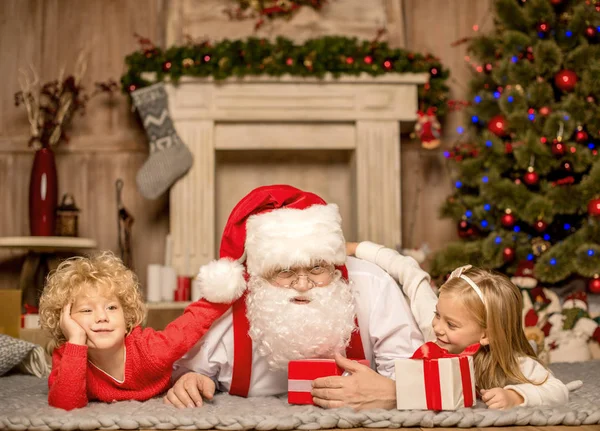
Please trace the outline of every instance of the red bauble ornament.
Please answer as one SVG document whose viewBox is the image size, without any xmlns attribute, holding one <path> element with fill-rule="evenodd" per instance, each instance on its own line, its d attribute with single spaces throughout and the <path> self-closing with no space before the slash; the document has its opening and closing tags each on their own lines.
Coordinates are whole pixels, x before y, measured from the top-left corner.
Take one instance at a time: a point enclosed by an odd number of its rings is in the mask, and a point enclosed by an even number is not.
<svg viewBox="0 0 600 431">
<path fill-rule="evenodd" d="M 463 239 L 467 239 L 470 238 L 476 234 L 475 229 L 472 224 L 465 220 L 461 220 L 458 224 L 458 230 L 457 228 L 458 236 Z"/>
<path fill-rule="evenodd" d="M 596 198 L 589 201 L 588 206 L 588 214 L 592 216 L 599 217 L 600 217 L 600 198 Z"/>
<path fill-rule="evenodd" d="M 562 162 L 561 163 L 561 169 L 566 173 L 570 173 L 573 171 L 573 167 L 571 162 L 567 160 L 566 160 Z"/>
<path fill-rule="evenodd" d="M 505 145 L 505 154 L 511 154 L 513 151 L 513 146 L 511 142 L 506 142 Z"/>
<path fill-rule="evenodd" d="M 541 233 L 542 232 L 543 232 L 547 229 L 548 225 L 547 223 L 542 220 L 538 220 L 534 225 L 535 230 Z"/>
<path fill-rule="evenodd" d="M 507 133 L 508 126 L 506 118 L 502 115 L 496 115 L 489 120 L 488 128 L 491 132 L 500 137 L 505 136 Z"/>
<path fill-rule="evenodd" d="M 554 78 L 555 85 L 562 91 L 572 91 L 575 87 L 577 83 L 578 79 L 577 75 L 573 71 L 569 70 L 562 70 L 557 72 Z"/>
<path fill-rule="evenodd" d="M 538 174 L 534 171 L 532 167 L 530 167 L 529 169 L 528 167 L 528 172 L 524 175 L 523 180 L 526 184 L 532 186 L 537 184 L 539 180 L 539 178 Z"/>
<path fill-rule="evenodd" d="M 596 37 L 598 33 L 597 29 L 593 26 L 589 25 L 585 30 L 585 36 L 588 40 L 593 41 Z"/>
<path fill-rule="evenodd" d="M 539 109 L 539 111 L 540 115 L 545 116 L 549 115 L 549 114 L 551 111 L 549 107 L 545 106 L 544 106 Z"/>
<path fill-rule="evenodd" d="M 292 66 L 294 62 L 295 61 L 291 58 L 287 58 L 286 61 L 286 65 L 288 66 Z"/>
<path fill-rule="evenodd" d="M 565 146 L 562 142 L 556 141 L 552 143 L 552 148 L 551 150 L 553 154 L 557 156 L 561 156 L 565 154 L 566 150 Z"/>
<path fill-rule="evenodd" d="M 548 34 L 550 30 L 550 26 L 547 22 L 543 21 L 541 21 L 536 27 L 536 28 L 539 33 Z"/>
<path fill-rule="evenodd" d="M 588 282 L 588 291 L 595 294 L 600 294 L 600 276 L 596 276 Z"/>
<path fill-rule="evenodd" d="M 364 60 L 365 63 L 369 65 L 373 63 L 373 59 L 372 56 L 368 55 L 366 56 L 365 56 L 363 60 Z"/>
<path fill-rule="evenodd" d="M 169 60 L 162 64 L 164 65 L 162 66 L 163 70 L 163 71 L 167 72 L 172 68 L 172 64 Z"/>
<path fill-rule="evenodd" d="M 510 262 L 514 260 L 515 256 L 515 251 L 514 249 L 510 247 L 507 247 L 503 249 L 503 258 L 505 262 Z"/>
<path fill-rule="evenodd" d="M 346 61 L 345 59 L 346 64 L 351 65 L 354 63 L 354 58 L 352 57 L 346 57 Z"/>
<path fill-rule="evenodd" d="M 501 222 L 504 227 L 511 227 L 515 225 L 516 220 L 515 216 L 512 213 L 508 212 L 501 217 Z"/>
<path fill-rule="evenodd" d="M 581 143 L 585 143 L 588 139 L 589 137 L 587 132 L 581 129 L 579 129 L 576 131 L 575 138 L 576 142 Z"/>
<path fill-rule="evenodd" d="M 391 61 L 389 60 L 385 60 L 383 63 L 383 67 L 387 70 L 391 70 L 393 67 L 393 65 Z"/>
</svg>

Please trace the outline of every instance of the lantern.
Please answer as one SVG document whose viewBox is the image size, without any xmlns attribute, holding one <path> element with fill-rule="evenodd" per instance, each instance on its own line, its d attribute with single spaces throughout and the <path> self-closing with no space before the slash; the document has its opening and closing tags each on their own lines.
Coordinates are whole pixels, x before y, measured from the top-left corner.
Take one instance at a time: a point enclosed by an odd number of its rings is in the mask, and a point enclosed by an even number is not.
<svg viewBox="0 0 600 431">
<path fill-rule="evenodd" d="M 80 211 L 76 205 L 73 196 L 67 193 L 62 198 L 61 204 L 56 209 L 56 219 L 55 234 L 58 236 L 65 236 L 78 237 L 78 215 Z"/>
</svg>

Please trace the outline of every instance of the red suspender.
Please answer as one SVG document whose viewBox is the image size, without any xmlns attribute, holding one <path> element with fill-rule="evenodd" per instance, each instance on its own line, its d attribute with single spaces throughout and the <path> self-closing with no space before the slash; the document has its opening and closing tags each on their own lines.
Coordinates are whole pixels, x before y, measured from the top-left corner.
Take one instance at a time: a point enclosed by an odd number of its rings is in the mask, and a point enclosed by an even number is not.
<svg viewBox="0 0 600 431">
<path fill-rule="evenodd" d="M 234 347 L 234 359 L 231 385 L 229 392 L 232 395 L 247 397 L 249 391 L 252 368 L 252 341 L 249 335 L 249 322 L 246 316 L 246 304 L 245 295 L 233 303 L 233 325 Z M 349 345 L 346 350 L 346 356 L 351 359 L 365 359 L 365 356 L 357 320 L 355 319 L 357 327 L 352 333 Z"/>
<path fill-rule="evenodd" d="M 356 327 L 354 331 L 352 332 L 350 342 L 346 350 L 346 357 L 350 359 L 366 359 L 365 355 L 358 325 L 358 321 L 355 317 L 355 323 Z"/>
<path fill-rule="evenodd" d="M 234 302 L 232 314 L 233 318 L 234 354 L 232 378 L 229 394 L 247 397 L 250 385 L 252 366 L 252 341 L 249 335 L 249 322 L 246 316 L 246 295 L 243 295 L 241 298 Z"/>
</svg>

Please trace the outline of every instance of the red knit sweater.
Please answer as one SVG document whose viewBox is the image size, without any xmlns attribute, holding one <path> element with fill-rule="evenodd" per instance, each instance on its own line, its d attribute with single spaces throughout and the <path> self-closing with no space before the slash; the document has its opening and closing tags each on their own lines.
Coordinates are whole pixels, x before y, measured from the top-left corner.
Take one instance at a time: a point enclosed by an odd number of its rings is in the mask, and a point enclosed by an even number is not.
<svg viewBox="0 0 600 431">
<path fill-rule="evenodd" d="M 201 299 L 187 307 L 183 315 L 172 322 L 161 332 L 149 328 L 143 329 L 139 326 L 135 327 L 130 334 L 125 337 L 125 357 L 124 380 L 119 382 L 87 361 L 87 346 L 66 343 L 54 350 L 52 369 L 49 379 L 49 388 L 48 401 L 51 406 L 69 410 L 86 406 L 89 400 L 97 400 L 107 402 L 126 400 L 145 400 L 161 394 L 169 388 L 173 362 L 180 358 L 206 333 L 212 324 L 229 308 L 231 304 L 213 304 Z"/>
</svg>

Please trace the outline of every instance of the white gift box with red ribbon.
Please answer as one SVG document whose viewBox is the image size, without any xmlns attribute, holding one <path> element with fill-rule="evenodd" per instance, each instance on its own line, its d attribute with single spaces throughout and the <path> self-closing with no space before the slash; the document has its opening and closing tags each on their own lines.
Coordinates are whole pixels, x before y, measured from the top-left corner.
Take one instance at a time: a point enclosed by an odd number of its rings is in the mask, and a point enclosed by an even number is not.
<svg viewBox="0 0 600 431">
<path fill-rule="evenodd" d="M 475 402 L 475 384 L 473 356 L 479 348 L 479 344 L 472 345 L 459 354 L 452 354 L 432 342 L 428 342 L 419 348 L 410 359 L 395 360 L 397 406 L 398 410 L 456 410 L 460 408 L 473 406 Z"/>
<path fill-rule="evenodd" d="M 331 376 L 341 376 L 345 371 L 337 365 L 334 359 L 305 359 L 301 360 L 293 360 L 288 363 L 288 403 L 293 404 L 314 404 L 312 398 L 311 392 L 312 388 L 312 381 L 317 378 Z M 369 360 L 356 360 L 362 364 L 370 367 Z"/>
</svg>

